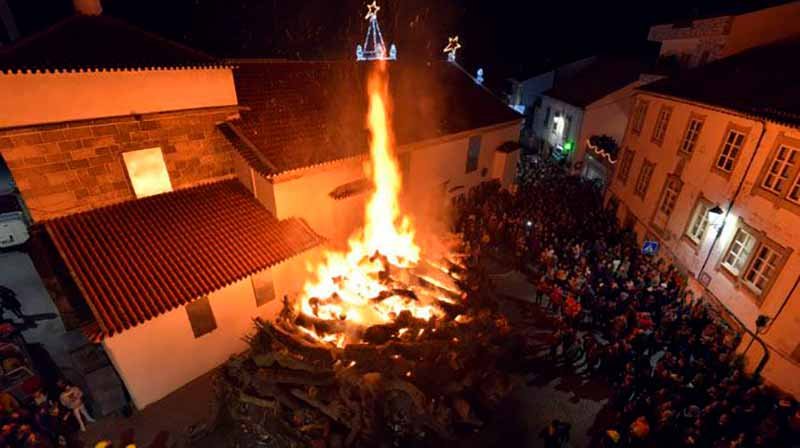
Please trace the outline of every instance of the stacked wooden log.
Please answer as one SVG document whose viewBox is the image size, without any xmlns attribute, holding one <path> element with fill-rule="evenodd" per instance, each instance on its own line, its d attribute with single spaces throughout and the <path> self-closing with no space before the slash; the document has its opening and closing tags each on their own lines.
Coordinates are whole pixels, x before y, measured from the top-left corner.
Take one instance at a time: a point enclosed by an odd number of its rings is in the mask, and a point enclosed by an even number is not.
<svg viewBox="0 0 800 448">
<path fill-rule="evenodd" d="M 512 357 L 512 332 L 505 319 L 489 307 L 465 305 L 471 303 L 486 305 L 487 300 L 467 300 L 454 306 L 445 318 L 421 320 L 404 311 L 391 323 L 364 328 L 360 335 L 360 342 L 347 344 L 342 348 L 320 342 L 300 329 L 321 324 L 294 314 L 287 302 L 282 315 L 272 323 L 256 319 L 256 332 L 249 340 L 251 350 L 230 360 L 221 370 L 218 380 L 218 405 L 254 446 L 368 447 L 375 446 L 429 446 L 434 443 L 456 439 L 476 430 L 510 390 L 511 382 L 506 366 Z M 473 288 L 468 294 L 477 294 L 481 288 Z"/>
</svg>

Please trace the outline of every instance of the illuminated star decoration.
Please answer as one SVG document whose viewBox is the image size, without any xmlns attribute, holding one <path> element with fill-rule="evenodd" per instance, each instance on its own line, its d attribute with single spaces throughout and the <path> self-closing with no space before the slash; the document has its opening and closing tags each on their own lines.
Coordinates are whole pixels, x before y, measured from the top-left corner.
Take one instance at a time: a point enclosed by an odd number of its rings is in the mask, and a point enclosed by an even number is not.
<svg viewBox="0 0 800 448">
<path fill-rule="evenodd" d="M 369 22 L 365 39 L 363 45 L 359 44 L 356 48 L 356 59 L 359 61 L 382 60 L 397 60 L 397 47 L 391 43 L 388 53 L 381 33 L 377 17 L 377 14 L 380 9 L 375 0 L 371 4 L 367 4 L 368 11 L 364 18 Z"/>
<path fill-rule="evenodd" d="M 456 58 L 456 54 L 457 50 L 461 48 L 459 41 L 459 36 L 449 37 L 448 45 L 444 48 L 443 52 L 448 54 L 448 61 L 455 62 Z"/>
<path fill-rule="evenodd" d="M 367 5 L 368 11 L 365 17 L 365 20 L 377 20 L 377 13 L 380 9 L 380 8 L 374 0 L 373 3 Z"/>
</svg>

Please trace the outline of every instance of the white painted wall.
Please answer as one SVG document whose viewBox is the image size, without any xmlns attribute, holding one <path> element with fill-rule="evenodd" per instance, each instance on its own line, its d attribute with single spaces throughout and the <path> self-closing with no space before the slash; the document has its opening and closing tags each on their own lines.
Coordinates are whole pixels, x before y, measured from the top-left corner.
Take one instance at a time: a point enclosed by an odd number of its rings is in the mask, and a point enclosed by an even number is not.
<svg viewBox="0 0 800 448">
<path fill-rule="evenodd" d="M 636 154 L 627 183 L 623 185 L 616 176 L 611 183 L 610 192 L 638 217 L 637 232 L 641 238 L 645 232 L 657 233 L 651 224 L 668 173 L 673 172 L 678 162 L 678 149 L 691 112 L 705 116 L 705 122 L 694 152 L 686 164 L 682 178 L 684 184 L 674 211 L 667 224 L 667 231 L 659 235 L 666 255 L 673 257 L 693 275 L 697 275 L 712 247 L 715 233 L 711 228 L 698 248 L 682 238 L 698 197 L 702 196 L 727 210 L 761 135 L 762 122 L 681 102 L 646 95 L 650 105 L 641 136 L 628 132 L 623 144 L 635 150 Z M 800 131 L 768 122 L 765 133 L 735 204 L 704 270 L 712 277 L 707 289 L 751 329 L 755 329 L 755 320 L 760 313 L 773 317 L 791 290 L 800 271 L 800 215 L 776 206 L 770 201 L 751 193 L 779 135 L 800 139 Z M 745 286 L 738 286 L 717 266 L 735 233 L 739 218 L 771 239 L 792 251 L 767 296 L 759 303 Z M 763 338 L 774 352 L 765 372 L 768 380 L 793 393 L 800 394 L 800 364 L 788 358 L 800 342 L 800 295 L 796 290 L 783 312 Z M 711 169 L 729 123 L 752 128 L 730 179 L 720 176 Z M 649 140 L 661 104 L 670 104 L 673 110 L 666 137 L 661 148 Z M 645 200 L 632 193 L 644 158 L 657 163 Z M 755 351 L 747 355 L 753 358 Z"/>
<path fill-rule="evenodd" d="M 330 193 L 336 188 L 344 184 L 364 178 L 363 158 L 354 158 L 284 175 L 274 180 L 273 186 L 276 215 L 279 219 L 294 217 L 303 218 L 317 233 L 331 240 L 338 242 L 346 240 L 355 228 L 363 222 L 364 203 L 366 196 L 365 192 L 338 200 L 331 197 Z M 259 199 L 264 202 L 264 195 L 259 190 Z"/>
<path fill-rule="evenodd" d="M 151 404 L 226 361 L 230 355 L 246 350 L 247 346 L 242 337 L 254 330 L 252 319 L 256 317 L 273 318 L 281 309 L 281 298 L 286 294 L 291 295 L 300 290 L 306 278 L 305 262 L 318 256 L 316 249 L 292 258 L 272 268 L 276 299 L 257 309 L 250 276 L 209 294 L 209 301 L 217 323 L 215 330 L 198 338 L 194 336 L 185 307 L 181 306 L 124 332 L 105 339 L 103 345 L 129 392 L 136 407 L 141 409 Z"/>
<path fill-rule="evenodd" d="M 124 71 L 44 73 L 0 73 L 0 91 L 3 97 L 0 103 L 0 128 L 106 117 L 160 112 L 187 109 L 236 105 L 237 99 L 231 68 L 210 68 L 206 69 L 179 69 Z"/>
<path fill-rule="evenodd" d="M 520 125 L 516 123 L 473 133 L 466 133 L 432 142 L 398 148 L 403 157 L 409 157 L 409 170 L 405 179 L 404 203 L 413 214 L 426 217 L 433 213 L 441 215 L 441 197 L 442 185 L 447 182 L 446 190 L 458 187 L 464 187 L 453 193 L 459 194 L 482 181 L 491 179 L 495 149 L 506 141 L 517 141 Z M 329 193 L 339 186 L 365 177 L 364 168 L 365 159 L 354 158 L 282 175 L 274 180 L 273 186 L 277 218 L 282 219 L 293 216 L 304 218 L 315 231 L 336 243 L 342 242 L 363 224 L 363 212 L 368 193 L 364 192 L 344 199 L 336 200 L 330 197 Z M 482 134 L 482 142 L 478 169 L 470 173 L 465 173 L 469 136 Z M 515 176 L 514 170 L 505 170 L 506 176 Z M 480 175 L 485 167 L 487 171 L 485 178 Z M 264 201 L 259 191 L 259 199 Z"/>
<path fill-rule="evenodd" d="M 580 161 L 585 160 L 586 148 L 586 140 L 593 135 L 608 135 L 621 145 L 632 109 L 635 89 L 643 83 L 636 81 L 602 98 L 587 106 L 583 112 L 583 118 L 576 143 L 575 155 L 573 160 Z"/>
</svg>

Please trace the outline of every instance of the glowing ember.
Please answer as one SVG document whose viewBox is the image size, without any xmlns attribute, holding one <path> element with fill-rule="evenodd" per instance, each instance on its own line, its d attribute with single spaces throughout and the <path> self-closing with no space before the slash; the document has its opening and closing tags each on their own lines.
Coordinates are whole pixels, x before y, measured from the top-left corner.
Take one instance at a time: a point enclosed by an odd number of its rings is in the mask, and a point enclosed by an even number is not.
<svg viewBox="0 0 800 448">
<path fill-rule="evenodd" d="M 390 122 L 390 111 L 386 63 L 382 61 L 377 63 L 368 80 L 369 107 L 367 121 L 371 136 L 370 141 L 371 167 L 369 174 L 374 185 L 373 193 L 367 202 L 364 227 L 349 239 L 347 253 L 330 251 L 325 254 L 323 263 L 316 267 L 314 279 L 307 282 L 299 301 L 299 313 L 326 322 L 343 322 L 349 327 L 364 327 L 394 321 L 402 311 L 409 311 L 413 317 L 426 320 L 444 313 L 436 304 L 438 300 L 430 295 L 416 294 L 410 287 L 398 288 L 387 279 L 392 271 L 412 268 L 420 262 L 420 248 L 414 243 L 414 230 L 409 218 L 401 212 L 398 199 L 402 183 L 393 146 L 394 140 Z M 315 339 L 342 347 L 346 343 L 341 330 L 335 335 L 306 330 Z M 424 280 L 448 292 L 459 293 L 455 288 L 435 279 L 425 277 Z"/>
</svg>

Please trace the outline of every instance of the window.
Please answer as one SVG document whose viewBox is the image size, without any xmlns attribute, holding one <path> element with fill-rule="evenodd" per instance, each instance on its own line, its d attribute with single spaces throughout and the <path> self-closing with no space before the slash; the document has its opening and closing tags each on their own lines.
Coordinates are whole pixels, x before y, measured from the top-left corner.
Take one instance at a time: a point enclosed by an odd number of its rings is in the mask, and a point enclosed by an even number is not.
<svg viewBox="0 0 800 448">
<path fill-rule="evenodd" d="M 701 244 L 705 236 L 709 223 L 709 210 L 712 208 L 710 203 L 700 200 L 696 206 L 690 220 L 686 231 L 686 235 L 690 240 L 696 244 Z"/>
<path fill-rule="evenodd" d="M 649 185 L 654 169 L 654 164 L 646 160 L 645 160 L 642 165 L 635 187 L 635 194 L 644 199 L 648 189 Z"/>
<path fill-rule="evenodd" d="M 259 307 L 275 299 L 275 292 L 271 269 L 267 269 L 251 276 L 251 280 L 255 296 L 256 306 Z"/>
<path fill-rule="evenodd" d="M 551 108 L 552 107 L 548 106 L 545 113 L 544 118 L 543 126 L 546 127 L 547 127 L 550 117 L 551 112 Z"/>
<path fill-rule="evenodd" d="M 745 137 L 744 133 L 734 129 L 730 129 L 724 141 L 718 158 L 716 163 L 716 167 L 726 173 L 730 173 L 733 169 L 736 160 L 741 150 Z"/>
<path fill-rule="evenodd" d="M 646 101 L 640 100 L 636 105 L 632 119 L 632 131 L 636 134 L 640 134 L 643 126 L 647 111 L 648 107 L 648 102 Z"/>
<path fill-rule="evenodd" d="M 726 272 L 733 275 L 737 284 L 742 284 L 760 300 L 767 294 L 790 252 L 765 236 L 764 233 L 747 226 L 744 222 L 740 222 L 739 227 L 728 248 L 725 256 L 720 264 L 724 267 Z"/>
<path fill-rule="evenodd" d="M 654 225 L 659 228 L 665 229 L 669 219 L 674 209 L 682 187 L 681 181 L 675 177 L 667 178 L 661 200 L 654 216 Z"/>
<path fill-rule="evenodd" d="M 763 188 L 779 195 L 783 193 L 791 179 L 793 179 L 797 173 L 797 168 L 798 150 L 796 149 L 781 145 L 776 152 L 762 183 Z M 790 200 L 795 192 L 797 185 L 796 181 L 790 193 Z"/>
<path fill-rule="evenodd" d="M 671 115 L 672 109 L 667 106 L 661 106 L 655 125 L 653 129 L 652 141 L 660 145 L 664 140 Z"/>
<path fill-rule="evenodd" d="M 185 306 L 194 335 L 196 338 L 211 332 L 217 328 L 216 321 L 207 296 L 202 296 L 201 298 L 189 303 Z"/>
<path fill-rule="evenodd" d="M 479 159 L 481 146 L 481 135 L 469 137 L 468 150 L 466 164 L 466 174 L 477 170 L 478 166 Z"/>
<path fill-rule="evenodd" d="M 160 148 L 151 148 L 123 153 L 123 159 L 132 187 L 137 198 L 142 198 L 166 192 L 172 191 L 172 187 L 164 159 Z"/>
<path fill-rule="evenodd" d="M 780 259 L 780 254 L 763 243 L 758 249 L 754 258 L 744 277 L 745 281 L 759 294 L 765 290 L 777 270 L 778 263 Z"/>
<path fill-rule="evenodd" d="M 564 139 L 568 138 L 571 129 L 572 121 L 572 117 L 568 114 L 565 119 L 564 130 L 562 135 L 562 139 Z"/>
<path fill-rule="evenodd" d="M 618 177 L 623 184 L 627 181 L 633 161 L 634 157 L 634 153 L 631 149 L 626 149 L 624 153 L 621 161 L 619 170 Z"/>
<path fill-rule="evenodd" d="M 698 138 L 703 125 L 703 120 L 698 118 L 690 118 L 680 148 L 682 152 L 689 154 L 693 152 Z"/>
<path fill-rule="evenodd" d="M 732 242 L 721 264 L 733 274 L 738 276 L 748 259 L 752 251 L 756 241 L 754 237 L 746 229 L 738 229 Z"/>
</svg>

